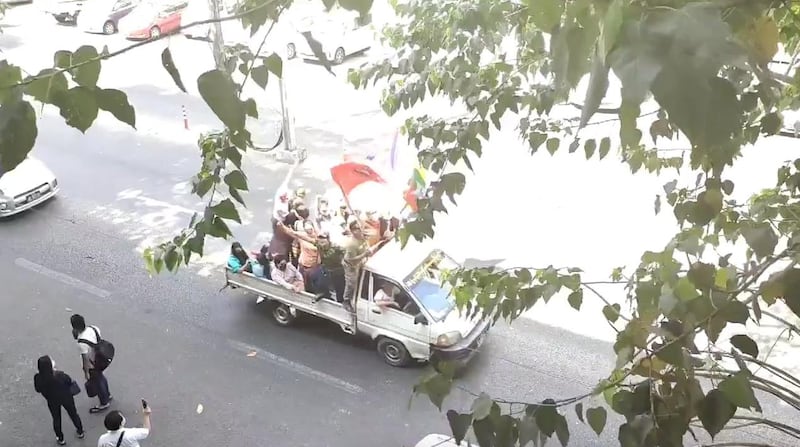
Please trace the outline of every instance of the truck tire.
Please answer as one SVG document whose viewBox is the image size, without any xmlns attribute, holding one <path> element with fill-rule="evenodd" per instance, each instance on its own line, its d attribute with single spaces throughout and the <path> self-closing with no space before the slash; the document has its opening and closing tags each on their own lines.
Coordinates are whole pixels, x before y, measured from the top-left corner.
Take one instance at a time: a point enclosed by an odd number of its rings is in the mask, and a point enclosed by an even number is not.
<svg viewBox="0 0 800 447">
<path fill-rule="evenodd" d="M 286 327 L 291 326 L 294 322 L 296 317 L 292 314 L 290 308 L 285 304 L 278 302 L 272 302 L 270 308 L 271 314 L 273 318 L 274 322 L 280 326 Z"/>
<path fill-rule="evenodd" d="M 406 366 L 410 363 L 411 358 L 405 346 L 401 342 L 385 337 L 380 337 L 377 342 L 377 349 L 385 362 L 390 365 L 396 367 L 402 367 Z"/>
</svg>

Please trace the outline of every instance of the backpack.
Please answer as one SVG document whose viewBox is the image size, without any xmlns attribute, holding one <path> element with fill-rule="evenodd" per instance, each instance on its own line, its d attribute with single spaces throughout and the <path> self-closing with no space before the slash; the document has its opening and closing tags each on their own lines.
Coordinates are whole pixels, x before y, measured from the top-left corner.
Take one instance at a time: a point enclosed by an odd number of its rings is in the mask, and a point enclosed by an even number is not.
<svg viewBox="0 0 800 447">
<path fill-rule="evenodd" d="M 96 328 L 92 326 L 90 327 L 94 332 L 98 343 L 93 343 L 85 339 L 81 339 L 77 340 L 88 345 L 94 350 L 94 360 L 93 364 L 95 369 L 99 371 L 104 371 L 111 363 L 115 354 L 115 349 L 113 343 L 101 338 Z"/>
</svg>

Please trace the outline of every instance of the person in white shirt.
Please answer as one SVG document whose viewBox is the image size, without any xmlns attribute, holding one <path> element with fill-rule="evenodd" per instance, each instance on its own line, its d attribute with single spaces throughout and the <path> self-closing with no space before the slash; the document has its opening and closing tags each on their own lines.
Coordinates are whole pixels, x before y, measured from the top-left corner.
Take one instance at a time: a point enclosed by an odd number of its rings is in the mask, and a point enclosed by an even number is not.
<svg viewBox="0 0 800 447">
<path fill-rule="evenodd" d="M 108 432 L 100 436 L 98 440 L 97 447 L 141 447 L 139 441 L 146 439 L 149 435 L 151 430 L 151 425 L 150 416 L 152 411 L 149 405 L 143 408 L 143 428 L 129 428 L 125 427 L 125 418 L 121 412 L 115 410 L 108 413 L 104 420 L 104 424 Z"/>
<path fill-rule="evenodd" d="M 376 311 L 379 313 L 384 309 L 391 307 L 399 310 L 400 308 L 399 304 L 395 300 L 395 295 L 397 294 L 397 290 L 395 286 L 388 282 L 384 282 L 382 285 L 374 295 L 374 302 L 377 307 Z"/>
<path fill-rule="evenodd" d="M 274 256 L 273 266 L 271 272 L 272 280 L 286 288 L 297 292 L 301 292 L 305 290 L 304 281 L 302 276 L 296 267 L 287 261 L 286 257 L 282 255 Z"/>
</svg>

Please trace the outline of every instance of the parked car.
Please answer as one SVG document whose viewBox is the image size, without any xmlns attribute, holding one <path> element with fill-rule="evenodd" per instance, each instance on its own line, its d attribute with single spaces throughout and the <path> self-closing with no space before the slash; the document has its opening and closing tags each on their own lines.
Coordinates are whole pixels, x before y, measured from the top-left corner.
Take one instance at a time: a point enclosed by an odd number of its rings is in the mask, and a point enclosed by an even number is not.
<svg viewBox="0 0 800 447">
<path fill-rule="evenodd" d="M 79 28 L 86 32 L 94 33 L 113 34 L 117 32 L 119 21 L 133 11 L 138 4 L 138 0 L 90 0 L 85 3 L 81 12 L 77 20 L 77 24 Z"/>
<path fill-rule="evenodd" d="M 75 23 L 78 15 L 83 7 L 84 0 L 62 0 L 51 3 L 46 9 L 46 13 L 52 15 L 58 23 L 66 24 L 69 23 Z"/>
<path fill-rule="evenodd" d="M 58 182 L 52 171 L 46 167 L 44 163 L 39 160 L 29 156 L 13 170 L 0 174 L 0 217 L 5 217 L 19 213 L 48 200 L 56 195 L 58 191 Z"/>
<path fill-rule="evenodd" d="M 131 13 L 120 22 L 120 28 L 126 35 L 128 39 L 154 39 L 164 35 L 171 34 L 177 31 L 181 25 L 182 14 L 188 5 L 186 1 L 178 0 L 166 3 L 145 3 L 141 4 Z"/>
<path fill-rule="evenodd" d="M 356 14 L 342 12 L 326 18 L 320 23 L 315 23 L 306 30 L 311 32 L 312 37 L 320 43 L 326 58 L 336 65 L 343 63 L 346 57 L 364 52 L 372 46 L 376 39 L 376 35 L 369 23 L 364 21 Z M 287 48 L 288 57 L 293 58 L 295 54 L 305 59 L 315 59 L 317 58 L 304 38 L 295 48 Z"/>
</svg>

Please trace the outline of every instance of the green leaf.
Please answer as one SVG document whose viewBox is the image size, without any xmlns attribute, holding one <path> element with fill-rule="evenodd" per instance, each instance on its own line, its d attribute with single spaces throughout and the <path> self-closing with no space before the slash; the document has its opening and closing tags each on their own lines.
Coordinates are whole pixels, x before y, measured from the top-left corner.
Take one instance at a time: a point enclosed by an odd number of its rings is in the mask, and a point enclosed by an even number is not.
<svg viewBox="0 0 800 447">
<path fill-rule="evenodd" d="M 441 176 L 438 182 L 443 188 L 445 193 L 450 201 L 454 204 L 456 204 L 455 196 L 462 193 L 466 184 L 466 179 L 463 174 L 456 172 L 450 172 L 452 173 L 445 174 Z"/>
<path fill-rule="evenodd" d="M 758 346 L 754 340 L 746 335 L 733 335 L 730 340 L 733 346 L 743 353 L 751 356 L 757 359 L 759 352 Z"/>
<path fill-rule="evenodd" d="M 606 56 L 614 49 L 622 27 L 623 21 L 623 0 L 612 0 L 611 4 L 609 5 L 603 20 L 602 31 L 602 55 Z"/>
<path fill-rule="evenodd" d="M 620 447 L 641 447 L 640 437 L 637 430 L 629 423 L 625 423 L 619 427 L 618 436 L 618 440 L 620 444 Z"/>
<path fill-rule="evenodd" d="M 245 109 L 241 101 L 238 97 L 238 90 L 236 85 L 227 73 L 219 70 L 211 70 L 200 75 L 197 82 L 200 95 L 219 119 L 233 132 L 240 131 L 244 129 L 246 118 Z"/>
<path fill-rule="evenodd" d="M 538 406 L 535 412 L 535 420 L 537 425 L 542 433 L 549 437 L 555 433 L 559 417 L 563 417 L 557 411 L 556 406 L 549 404 Z"/>
<path fill-rule="evenodd" d="M 65 69 L 69 68 L 72 64 L 72 52 L 65 50 L 59 50 L 54 53 L 54 66 L 60 69 Z"/>
<path fill-rule="evenodd" d="M 351 10 L 359 12 L 362 16 L 368 14 L 373 4 L 373 0 L 338 0 L 339 5 L 343 8 L 347 10 Z M 333 3 L 333 0 L 323 0 L 323 3 L 329 2 Z"/>
<path fill-rule="evenodd" d="M 229 199 L 225 199 L 210 208 L 213 214 L 218 217 L 224 219 L 236 221 L 237 223 L 241 223 L 241 219 L 234 203 Z"/>
<path fill-rule="evenodd" d="M 448 410 L 446 414 L 453 436 L 457 444 L 460 444 L 465 437 L 472 423 L 473 417 L 469 414 L 461 414 L 453 410 Z"/>
<path fill-rule="evenodd" d="M 250 72 L 250 76 L 255 83 L 263 89 L 265 89 L 268 83 L 269 75 L 269 71 L 264 64 L 252 67 Z"/>
<path fill-rule="evenodd" d="M 736 411 L 736 406 L 731 403 L 721 391 L 717 389 L 712 389 L 699 404 L 698 412 L 698 416 L 703 426 L 713 439 L 721 431 L 734 415 Z"/>
<path fill-rule="evenodd" d="M 555 430 L 557 437 L 561 443 L 562 447 L 567 447 L 570 438 L 569 427 L 566 419 L 563 415 L 559 414 L 556 420 L 556 425 Z"/>
<path fill-rule="evenodd" d="M 451 379 L 441 374 L 435 374 L 414 386 L 414 394 L 426 394 L 434 405 L 440 410 L 445 397 L 449 394 L 452 383 Z"/>
<path fill-rule="evenodd" d="M 282 77 L 283 63 L 282 58 L 278 55 L 276 53 L 272 53 L 265 59 L 264 64 L 269 71 L 280 79 Z"/>
<path fill-rule="evenodd" d="M 729 322 L 733 323 L 744 324 L 747 322 L 749 315 L 749 311 L 746 305 L 735 299 L 720 307 L 719 315 Z"/>
<path fill-rule="evenodd" d="M 207 229 L 207 235 L 218 238 L 226 239 L 232 235 L 232 233 L 228 226 L 222 218 L 215 216 L 208 226 Z"/>
<path fill-rule="evenodd" d="M 60 92 L 65 92 L 68 88 L 68 83 L 64 74 L 59 72 L 55 69 L 44 69 L 37 74 L 32 82 L 25 87 L 25 92 L 38 101 L 44 103 L 52 104 L 56 95 Z"/>
<path fill-rule="evenodd" d="M 148 273 L 152 275 L 156 274 L 154 262 L 154 253 L 152 248 L 150 246 L 144 250 L 143 255 L 145 262 L 146 269 Z"/>
<path fill-rule="evenodd" d="M 179 265 L 180 261 L 180 253 L 177 251 L 175 246 L 171 246 L 169 250 L 165 254 L 164 261 L 168 271 L 175 271 Z"/>
<path fill-rule="evenodd" d="M 740 408 L 749 409 L 760 409 L 760 406 L 756 398 L 752 387 L 750 383 L 748 373 L 741 371 L 731 376 L 719 383 L 718 388 L 724 395 L 730 403 Z"/>
<path fill-rule="evenodd" d="M 577 290 L 569 294 L 568 299 L 568 304 L 576 310 L 580 310 L 582 303 L 583 297 L 583 293 L 582 288 L 581 290 Z"/>
<path fill-rule="evenodd" d="M 587 410 L 586 415 L 587 420 L 589 425 L 599 437 L 605 426 L 607 419 L 607 411 L 602 407 L 595 407 Z"/>
<path fill-rule="evenodd" d="M 547 141 L 547 134 L 538 132 L 531 132 L 528 137 L 528 141 L 531 148 L 532 152 L 536 152 L 541 145 Z"/>
<path fill-rule="evenodd" d="M 609 153 L 611 145 L 611 142 L 609 137 L 605 137 L 601 139 L 601 140 L 598 153 L 599 155 L 599 159 L 602 160 Z"/>
<path fill-rule="evenodd" d="M 558 150 L 560 143 L 560 142 L 559 138 L 558 138 L 552 137 L 554 138 L 549 138 L 546 143 L 546 148 L 551 155 L 554 155 L 557 150 Z"/>
<path fill-rule="evenodd" d="M 173 81 L 178 88 L 185 93 L 187 92 L 182 80 L 179 72 L 177 68 L 174 63 L 169 46 L 162 51 L 161 55 L 161 59 L 162 65 L 171 77 Z"/>
<path fill-rule="evenodd" d="M 0 106 L 0 173 L 11 171 L 24 160 L 35 144 L 38 134 L 35 111 L 29 102 L 21 100 L 7 102 Z"/>
<path fill-rule="evenodd" d="M 230 187 L 234 189 L 239 190 L 248 191 L 247 179 L 244 173 L 240 170 L 234 170 L 227 174 L 222 180 Z"/>
<path fill-rule="evenodd" d="M 120 121 L 129 125 L 135 129 L 136 127 L 136 116 L 135 109 L 131 106 L 125 93 L 119 90 L 113 89 L 98 89 L 96 92 L 96 99 L 98 107 L 103 110 L 110 112 L 116 118 Z"/>
<path fill-rule="evenodd" d="M 584 144 L 584 148 L 586 156 L 586 159 L 589 160 L 592 156 L 597 148 L 597 144 L 595 139 L 587 139 Z"/>
<path fill-rule="evenodd" d="M 678 342 L 669 342 L 659 346 L 657 348 L 655 343 L 654 345 L 656 357 L 657 357 L 667 363 L 677 366 L 682 366 L 684 362 L 683 350 Z"/>
<path fill-rule="evenodd" d="M 83 133 L 90 128 L 98 114 L 99 109 L 94 90 L 86 87 L 78 86 L 62 92 L 58 92 L 54 96 L 54 103 L 60 110 L 60 114 L 65 120 L 68 125 L 77 129 Z"/>
<path fill-rule="evenodd" d="M 564 11 L 564 0 L 525 0 L 524 4 L 529 8 L 530 14 L 534 24 L 545 33 L 550 33 L 561 21 L 562 15 Z"/>
<path fill-rule="evenodd" d="M 727 290 L 728 272 L 728 268 L 721 268 L 717 269 L 714 275 L 714 287 L 721 290 Z"/>
<path fill-rule="evenodd" d="M 10 100 L 14 100 L 18 94 L 14 86 L 18 85 L 22 80 L 22 76 L 21 69 L 17 66 L 8 64 L 7 60 L 2 60 L 0 63 L 0 104 L 3 104 Z"/>
<path fill-rule="evenodd" d="M 312 35 L 310 31 L 303 31 L 301 34 L 304 38 L 314 56 L 323 66 L 329 73 L 335 76 L 335 74 L 332 70 L 331 65 L 331 61 L 328 60 L 324 50 L 322 46 Z"/>
<path fill-rule="evenodd" d="M 778 243 L 778 237 L 772 228 L 768 223 L 754 223 L 742 225 L 741 233 L 747 244 L 752 250 L 757 257 L 762 258 L 772 255 Z"/>
<path fill-rule="evenodd" d="M 541 434 L 534 418 L 526 415 L 519 420 L 518 427 L 518 438 L 520 447 L 526 447 L 530 442 L 536 447 Z"/>
<path fill-rule="evenodd" d="M 487 394 L 481 392 L 480 396 L 473 401 L 471 410 L 474 420 L 481 420 L 489 416 L 494 402 Z"/>
<path fill-rule="evenodd" d="M 605 96 L 609 85 L 608 75 L 609 69 L 605 62 L 605 55 L 601 54 L 599 47 L 596 46 L 592 56 L 592 66 L 590 74 L 589 83 L 585 95 L 579 124 L 579 128 L 585 127 L 589 122 L 591 118 L 598 110 L 602 100 Z M 587 160 L 589 157 L 587 150 Z"/>
<path fill-rule="evenodd" d="M 760 122 L 761 132 L 766 135 L 775 135 L 780 131 L 783 126 L 783 119 L 779 112 L 773 112 L 767 114 L 761 118 Z"/>
<path fill-rule="evenodd" d="M 677 282 L 673 291 L 678 299 L 685 302 L 690 301 L 700 296 L 700 293 L 696 289 L 694 284 L 688 279 L 684 277 Z"/>
<path fill-rule="evenodd" d="M 605 305 L 602 310 L 603 314 L 608 321 L 612 323 L 616 322 L 620 316 L 621 306 L 616 303 L 612 305 Z"/>
<path fill-rule="evenodd" d="M 629 20 L 622 24 L 616 46 L 608 55 L 608 63 L 621 82 L 623 100 L 632 102 L 637 105 L 641 103 L 649 92 L 654 81 L 662 69 L 662 63 L 657 51 L 646 36 L 646 25 L 639 21 Z"/>
<path fill-rule="evenodd" d="M 78 48 L 72 55 L 71 66 L 80 65 L 76 68 L 70 70 L 76 83 L 85 87 L 95 87 L 97 83 L 101 69 L 101 64 L 97 50 L 93 46 L 85 45 Z"/>
<path fill-rule="evenodd" d="M 583 403 L 582 402 L 578 402 L 574 407 L 575 411 L 577 417 L 581 423 L 584 423 L 583 407 Z"/>
</svg>

